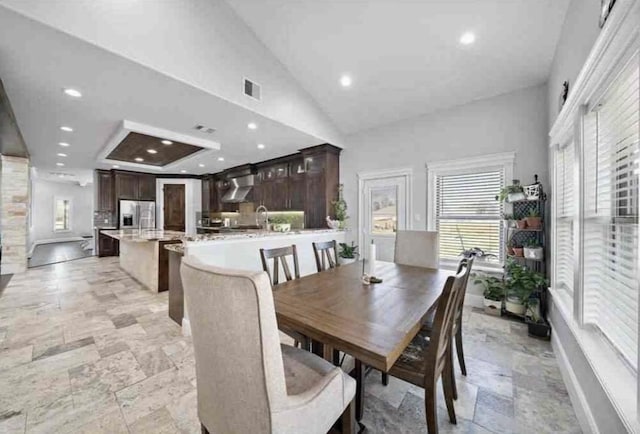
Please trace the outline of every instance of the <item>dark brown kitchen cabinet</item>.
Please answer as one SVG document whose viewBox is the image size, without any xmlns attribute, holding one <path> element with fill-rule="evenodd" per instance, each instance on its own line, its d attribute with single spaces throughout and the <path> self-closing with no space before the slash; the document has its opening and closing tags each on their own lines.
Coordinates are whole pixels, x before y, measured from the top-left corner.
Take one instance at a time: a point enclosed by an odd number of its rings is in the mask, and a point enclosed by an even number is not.
<svg viewBox="0 0 640 434">
<path fill-rule="evenodd" d="M 138 200 L 156 201 L 156 176 L 149 174 L 139 174 L 138 177 Z"/>
<path fill-rule="evenodd" d="M 119 241 L 115 239 L 103 234 L 100 231 L 98 241 L 98 257 L 119 256 Z"/>
<path fill-rule="evenodd" d="M 217 211 L 217 209 L 212 209 L 211 205 L 212 199 L 215 196 L 214 192 L 215 188 L 212 188 L 212 178 L 208 176 L 203 178 L 201 182 L 202 184 L 201 207 L 203 213 L 208 213 L 212 211 Z"/>
<path fill-rule="evenodd" d="M 338 195 L 339 177 L 339 159 L 340 149 L 331 145 L 325 144 L 302 150 L 301 152 L 305 162 L 305 169 L 306 173 L 305 180 L 306 186 L 305 219 L 305 226 L 309 228 L 317 228 L 326 227 L 326 216 L 335 217 L 332 202 L 336 200 Z"/>
<path fill-rule="evenodd" d="M 115 182 L 116 200 L 138 200 L 138 175 L 131 173 L 115 172 Z"/>
<path fill-rule="evenodd" d="M 297 174 L 289 177 L 288 190 L 288 205 L 287 209 L 299 211 L 305 211 L 306 196 L 307 198 L 306 189 L 306 174 Z"/>
<path fill-rule="evenodd" d="M 114 181 L 111 171 L 96 170 L 96 211 L 115 213 L 116 206 L 115 204 L 114 185 Z"/>
</svg>

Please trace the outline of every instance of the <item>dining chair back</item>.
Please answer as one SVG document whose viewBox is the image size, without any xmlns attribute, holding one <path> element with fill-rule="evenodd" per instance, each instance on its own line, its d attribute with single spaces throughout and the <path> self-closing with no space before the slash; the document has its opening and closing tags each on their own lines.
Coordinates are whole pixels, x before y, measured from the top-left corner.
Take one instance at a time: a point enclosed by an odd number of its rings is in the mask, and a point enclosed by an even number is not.
<svg viewBox="0 0 640 434">
<path fill-rule="evenodd" d="M 466 377 L 467 373 L 464 357 L 462 334 L 462 322 L 464 305 L 464 301 L 468 284 L 469 278 L 474 262 L 474 257 L 462 259 L 458 266 L 457 273 L 461 272 L 465 266 L 467 267 L 466 278 L 459 295 L 458 300 L 455 317 L 452 326 L 452 330 L 451 334 L 455 340 L 456 352 L 462 374 Z M 457 390 L 455 390 L 456 399 L 457 397 Z"/>
<path fill-rule="evenodd" d="M 295 244 L 293 245 L 279 248 L 267 249 L 260 249 L 260 253 L 263 269 L 268 275 L 273 286 L 280 284 L 279 275 L 279 264 L 281 265 L 286 281 L 290 281 L 295 277 L 296 279 L 300 278 L 299 265 L 296 246 Z M 292 257 L 294 268 L 294 275 L 292 276 L 287 259 L 288 255 Z M 273 259 L 273 272 L 270 271 L 268 263 L 268 259 Z"/>
<path fill-rule="evenodd" d="M 438 268 L 439 262 L 439 243 L 438 232 L 428 231 L 417 231 L 401 230 L 396 232 L 394 255 L 394 262 L 399 264 L 429 268 Z"/>
<path fill-rule="evenodd" d="M 328 268 L 331 269 L 338 266 L 338 259 L 337 244 L 335 240 L 322 242 L 313 242 L 312 244 L 318 273 L 324 271 Z"/>
<path fill-rule="evenodd" d="M 232 270 L 209 266 L 192 257 L 184 257 L 181 266 L 181 276 L 192 330 L 197 386 L 197 409 L 203 433 L 270 433 L 291 434 L 303 432 L 326 433 L 340 416 L 347 432 L 352 433 L 353 425 L 355 382 L 339 368 L 311 353 L 280 343 L 272 290 L 268 275 L 263 272 Z"/>
</svg>

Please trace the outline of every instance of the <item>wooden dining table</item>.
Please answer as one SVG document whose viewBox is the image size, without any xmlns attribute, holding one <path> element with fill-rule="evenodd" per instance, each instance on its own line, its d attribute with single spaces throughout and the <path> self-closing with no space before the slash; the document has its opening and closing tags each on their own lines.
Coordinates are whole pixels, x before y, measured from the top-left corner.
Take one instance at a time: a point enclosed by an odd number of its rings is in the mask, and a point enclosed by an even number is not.
<svg viewBox="0 0 640 434">
<path fill-rule="evenodd" d="M 352 373 L 357 382 L 356 403 L 356 418 L 359 422 L 362 418 L 364 398 L 364 377 L 366 365 L 386 373 L 418 332 L 424 320 L 437 303 L 447 277 L 455 273 L 450 270 L 432 269 L 377 261 L 375 274 L 383 282 L 367 285 L 361 281 L 363 269 L 362 262 L 357 262 L 307 276 L 280 284 L 274 290 L 275 309 L 279 326 L 299 331 L 314 341 L 351 355 L 355 360 L 355 368 Z"/>
</svg>

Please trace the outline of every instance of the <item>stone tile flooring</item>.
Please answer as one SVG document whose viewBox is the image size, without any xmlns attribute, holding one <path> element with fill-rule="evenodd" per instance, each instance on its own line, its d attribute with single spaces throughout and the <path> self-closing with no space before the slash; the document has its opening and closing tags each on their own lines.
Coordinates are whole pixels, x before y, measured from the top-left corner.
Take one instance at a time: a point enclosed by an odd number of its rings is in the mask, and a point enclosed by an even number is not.
<svg viewBox="0 0 640 434">
<path fill-rule="evenodd" d="M 167 317 L 167 293 L 154 294 L 142 288 L 119 269 L 116 258 L 91 258 L 31 269 L 25 274 L 14 276 L 0 298 L 0 433 L 74 432 L 85 433 L 199 433 L 196 411 L 195 368 L 191 340 L 182 336 L 180 328 Z M 442 395 L 439 409 L 440 431 L 444 433 L 574 433 L 580 430 L 549 343 L 528 338 L 523 325 L 466 309 L 464 328 L 469 377 L 458 376 L 459 399 L 456 403 L 458 425 L 448 424 Z M 422 390 L 393 378 L 387 387 L 381 386 L 379 373 L 372 372 L 367 379 L 364 422 L 370 433 L 426 433 Z"/>
</svg>

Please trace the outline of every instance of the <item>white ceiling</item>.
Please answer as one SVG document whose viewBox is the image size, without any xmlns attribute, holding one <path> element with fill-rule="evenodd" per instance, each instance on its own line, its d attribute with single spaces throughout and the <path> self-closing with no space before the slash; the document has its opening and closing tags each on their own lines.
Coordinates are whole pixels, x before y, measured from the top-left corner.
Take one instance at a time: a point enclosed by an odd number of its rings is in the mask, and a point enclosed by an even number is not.
<svg viewBox="0 0 640 434">
<path fill-rule="evenodd" d="M 546 82 L 569 0 L 330 0 L 226 0 L 324 109 L 343 132 L 349 133 Z M 464 48 L 458 42 L 461 35 L 469 30 L 476 34 L 476 43 Z M 353 77 L 353 86 L 346 90 L 339 85 L 339 78 L 346 72 Z"/>
<path fill-rule="evenodd" d="M 87 169 L 111 167 L 97 162 L 98 155 L 125 119 L 146 125 L 221 143 L 221 151 L 211 150 L 200 158 L 186 161 L 172 169 L 171 174 L 185 169 L 191 174 L 213 173 L 236 165 L 282 156 L 302 148 L 322 143 L 320 139 L 258 115 L 253 112 L 75 38 L 0 7 L 0 28 L 8 37 L 0 37 L 0 77 L 3 81 L 19 125 L 31 155 L 31 161 L 42 178 L 60 173 L 71 174 L 66 179 L 86 179 Z M 62 94 L 63 87 L 72 87 L 83 91 L 82 99 L 74 99 Z M 197 123 L 218 129 L 211 135 L 196 132 L 193 128 Z M 75 128 L 73 134 L 59 131 L 61 124 Z M 257 123 L 259 128 L 253 132 L 246 127 L 249 122 Z M 67 149 L 57 145 L 60 141 L 71 143 Z M 265 150 L 257 150 L 257 143 L 265 143 Z M 58 157 L 57 152 L 69 154 L 66 158 Z M 57 167 L 55 162 L 63 162 L 65 167 Z M 120 163 L 122 170 L 128 167 Z M 217 160 L 222 155 L 223 163 Z"/>
</svg>

